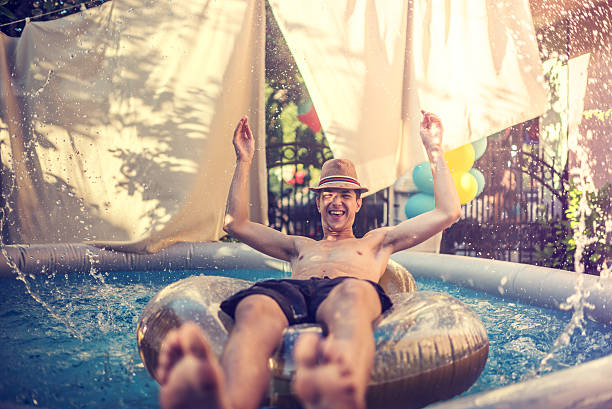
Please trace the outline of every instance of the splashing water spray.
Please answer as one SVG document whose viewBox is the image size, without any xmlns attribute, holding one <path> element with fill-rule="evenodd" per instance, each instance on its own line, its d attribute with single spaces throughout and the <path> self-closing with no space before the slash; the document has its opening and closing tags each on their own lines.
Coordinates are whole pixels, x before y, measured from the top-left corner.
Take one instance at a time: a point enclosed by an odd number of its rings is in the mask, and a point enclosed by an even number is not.
<svg viewBox="0 0 612 409">
<path fill-rule="evenodd" d="M 11 212 L 10 201 L 5 199 L 4 206 L 0 210 L 0 253 L 6 260 L 7 264 L 16 275 L 16 279 L 24 283 L 27 293 L 49 313 L 49 315 L 59 322 L 62 323 L 72 336 L 84 341 L 82 334 L 76 330 L 77 326 L 69 317 L 64 317 L 59 314 L 44 300 L 33 290 L 28 279 L 33 277 L 29 277 L 19 269 L 17 265 L 9 255 L 1 236 L 4 229 L 4 224 L 5 216 Z M 8 198 L 14 191 L 16 184 L 14 179 L 14 175 L 10 174 L 8 178 L 10 182 L 8 192 L 2 192 L 4 199 Z M 43 271 L 44 274 L 44 266 Z"/>
<path fill-rule="evenodd" d="M 586 221 L 592 210 L 588 202 L 588 194 L 597 190 L 593 182 L 592 169 L 590 165 L 588 152 L 580 142 L 580 134 L 576 131 L 568 134 L 569 149 L 576 155 L 577 166 L 570 170 L 570 175 L 577 189 L 581 192 L 578 204 L 578 223 L 572 224 L 573 236 L 575 242 L 574 269 L 576 273 L 575 292 L 570 296 L 559 306 L 563 310 L 572 311 L 572 317 L 561 334 L 555 341 L 550 351 L 542 360 L 534 374 L 539 375 L 563 367 L 567 367 L 559 358 L 561 349 L 568 346 L 575 331 L 579 331 L 583 337 L 587 336 L 584 329 L 585 317 L 585 311 L 595 307 L 587 301 L 590 293 L 584 286 L 585 262 L 583 258 L 587 246 L 596 242 L 598 239 L 595 235 L 591 236 L 587 235 Z M 610 266 L 605 259 L 600 274 L 599 282 L 609 279 L 610 274 Z M 606 234 L 611 233 L 609 218 L 606 222 Z M 586 135 L 588 140 L 592 138 L 590 129 Z"/>
</svg>

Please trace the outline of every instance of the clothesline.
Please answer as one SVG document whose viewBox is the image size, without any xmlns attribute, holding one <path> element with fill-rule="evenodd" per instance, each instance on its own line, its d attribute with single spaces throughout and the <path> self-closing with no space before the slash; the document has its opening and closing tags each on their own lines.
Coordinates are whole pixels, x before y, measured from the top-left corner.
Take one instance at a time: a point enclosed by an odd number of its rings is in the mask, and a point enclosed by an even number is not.
<svg viewBox="0 0 612 409">
<path fill-rule="evenodd" d="M 72 5 L 70 6 L 44 13 L 35 16 L 27 17 L 7 23 L 0 24 L 0 27 L 3 27 L 19 23 L 24 21 L 28 21 L 32 19 L 37 19 L 54 13 L 58 13 L 63 11 L 77 7 L 77 5 Z M 81 3 L 79 6 L 81 11 L 83 11 L 87 9 L 87 7 L 85 3 Z"/>
</svg>

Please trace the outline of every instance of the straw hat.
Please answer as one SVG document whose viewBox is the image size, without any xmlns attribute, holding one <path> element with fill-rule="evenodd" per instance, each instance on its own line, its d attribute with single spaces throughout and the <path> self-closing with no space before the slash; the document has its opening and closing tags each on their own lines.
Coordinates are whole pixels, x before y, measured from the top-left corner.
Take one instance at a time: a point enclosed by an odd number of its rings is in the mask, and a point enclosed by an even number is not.
<svg viewBox="0 0 612 409">
<path fill-rule="evenodd" d="M 366 192 L 369 190 L 365 187 L 362 187 L 358 181 L 354 164 L 349 159 L 330 159 L 323 164 L 321 171 L 321 178 L 317 187 L 310 187 L 309 189 L 316 192 L 321 190 L 331 188 L 350 189 L 362 192 Z"/>
</svg>

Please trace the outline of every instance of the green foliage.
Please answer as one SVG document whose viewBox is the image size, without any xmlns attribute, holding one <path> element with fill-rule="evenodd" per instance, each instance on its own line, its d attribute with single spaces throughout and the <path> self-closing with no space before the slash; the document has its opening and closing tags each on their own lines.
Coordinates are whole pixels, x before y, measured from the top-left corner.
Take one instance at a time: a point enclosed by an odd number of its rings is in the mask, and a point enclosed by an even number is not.
<svg viewBox="0 0 612 409">
<path fill-rule="evenodd" d="M 543 234 L 545 238 L 544 244 L 536 244 L 535 263 L 537 265 L 563 269 L 572 271 L 574 268 L 574 262 L 575 244 L 573 244 L 573 231 L 569 226 L 569 222 L 565 219 L 558 219 L 553 221 L 548 221 L 542 220 L 538 221 L 539 229 Z"/>
<path fill-rule="evenodd" d="M 269 7 L 266 2 L 266 81 L 265 90 L 266 146 L 269 192 L 276 197 L 297 195 L 296 199 L 307 198 L 309 194 L 306 188 L 311 181 L 319 178 L 321 164 L 331 153 L 322 132 L 314 132 L 298 119 L 298 106 L 310 100 L 305 84 L 298 70 L 294 60 Z"/>
<path fill-rule="evenodd" d="M 575 186 L 571 186 L 567 193 L 568 204 L 565 214 L 565 218 L 551 222 L 540 220 L 540 227 L 546 237 L 545 244 L 539 247 L 536 256 L 538 265 L 573 270 L 577 246 L 577 235 L 581 221 L 581 217 L 584 217 L 584 231 L 580 236 L 587 238 L 581 258 L 586 273 L 599 275 L 606 257 L 612 249 L 606 229 L 606 225 L 612 216 L 611 186 L 608 184 L 596 191 L 581 192 Z M 580 202 L 584 194 L 588 209 L 581 215 Z"/>
</svg>

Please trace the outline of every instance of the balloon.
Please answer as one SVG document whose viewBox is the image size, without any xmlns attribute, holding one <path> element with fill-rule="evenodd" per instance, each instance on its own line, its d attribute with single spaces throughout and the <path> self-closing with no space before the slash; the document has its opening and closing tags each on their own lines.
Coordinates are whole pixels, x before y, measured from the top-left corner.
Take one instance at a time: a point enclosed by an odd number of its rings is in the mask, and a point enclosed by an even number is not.
<svg viewBox="0 0 612 409">
<path fill-rule="evenodd" d="M 302 115 L 305 114 L 311 110 L 313 106 L 312 102 L 309 99 L 298 104 L 298 115 Z"/>
<path fill-rule="evenodd" d="M 475 168 L 471 168 L 468 172 L 474 176 L 478 184 L 478 189 L 476 194 L 475 197 L 479 196 L 482 192 L 485 186 L 485 178 L 481 171 Z"/>
<path fill-rule="evenodd" d="M 421 214 L 429 211 L 434 209 L 435 203 L 434 196 L 426 193 L 417 193 L 410 197 L 407 201 L 404 207 L 404 211 L 407 218 L 409 219 Z"/>
<path fill-rule="evenodd" d="M 458 174 L 456 173 L 452 174 L 453 179 L 459 196 L 460 202 L 462 205 L 467 203 L 475 197 L 478 190 L 478 183 L 475 177 L 470 173 L 464 173 Z"/>
<path fill-rule="evenodd" d="M 475 153 L 475 160 L 479 159 L 483 155 L 486 150 L 487 146 L 487 138 L 486 137 L 480 139 L 473 142 L 472 143 Z"/>
<path fill-rule="evenodd" d="M 416 185 L 418 189 L 426 193 L 433 194 L 434 192 L 434 188 L 431 167 L 429 162 L 422 162 L 415 166 L 412 172 L 412 176 L 414 184 Z"/>
<path fill-rule="evenodd" d="M 315 109 L 311 102 L 308 101 L 298 106 L 298 119 L 303 123 L 307 125 L 312 131 L 316 133 L 322 130 L 321 124 Z"/>
<path fill-rule="evenodd" d="M 475 158 L 475 151 L 473 145 L 469 143 L 460 147 L 444 153 L 445 158 L 451 173 L 462 174 L 466 173 L 473 166 Z"/>
</svg>

